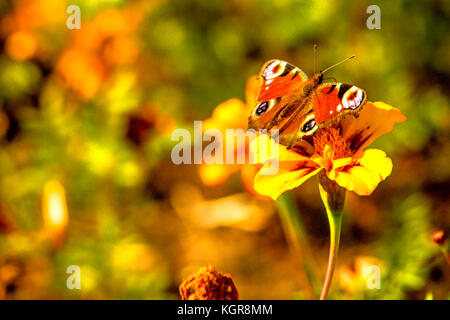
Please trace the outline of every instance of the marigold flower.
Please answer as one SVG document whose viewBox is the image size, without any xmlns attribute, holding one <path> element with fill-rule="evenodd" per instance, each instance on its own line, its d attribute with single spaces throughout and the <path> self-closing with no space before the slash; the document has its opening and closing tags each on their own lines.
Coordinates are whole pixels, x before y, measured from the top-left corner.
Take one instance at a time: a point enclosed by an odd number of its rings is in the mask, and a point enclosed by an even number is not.
<svg viewBox="0 0 450 320">
<path fill-rule="evenodd" d="M 195 274 L 187 278 L 180 284 L 179 291 L 182 300 L 238 300 L 238 293 L 233 281 L 231 275 L 222 273 L 215 270 L 212 266 L 202 268 Z"/>
<path fill-rule="evenodd" d="M 262 175 L 260 170 L 256 176 L 254 182 L 255 190 L 263 195 L 267 195 L 275 199 L 285 191 L 296 188 L 309 178 L 322 171 L 330 180 L 335 182 L 340 186 L 359 195 L 370 195 L 381 181 L 385 180 L 392 172 L 392 162 L 386 155 L 384 151 L 377 149 L 364 149 L 378 137 L 391 131 L 395 123 L 403 122 L 407 119 L 400 110 L 382 102 L 367 102 L 357 117 L 348 116 L 326 128 L 320 130 L 311 138 L 302 139 L 290 149 L 279 144 L 279 169 L 276 175 Z M 264 144 L 259 139 L 267 139 L 266 134 L 253 141 L 251 149 L 257 159 L 263 150 L 259 146 Z M 264 166 L 268 166 L 267 161 Z"/>
<path fill-rule="evenodd" d="M 225 139 L 225 129 L 238 129 L 240 128 L 245 129 L 247 124 L 247 119 L 248 109 L 246 104 L 239 99 L 234 98 L 226 101 L 218 105 L 213 112 L 212 117 L 204 121 L 203 128 L 204 131 L 211 129 L 216 129 L 221 131 Z M 199 173 L 203 183 L 207 185 L 216 185 L 223 182 L 232 174 L 238 171 L 241 167 L 240 165 L 206 164 L 202 164 L 199 168 Z M 245 146 L 242 150 L 236 147 L 234 151 L 236 158 L 238 153 L 243 152 L 245 153 Z M 226 141 L 223 141 L 223 145 L 226 146 Z"/>
<path fill-rule="evenodd" d="M 211 117 L 205 120 L 203 124 L 203 130 L 213 129 L 220 130 L 224 138 L 223 145 L 226 146 L 226 129 L 239 129 L 246 130 L 248 123 L 248 115 L 253 107 L 254 101 L 258 88 L 258 81 L 256 77 L 252 77 L 247 81 L 246 90 L 246 102 L 236 98 L 230 99 L 218 105 L 214 110 Z M 203 183 L 207 185 L 216 185 L 224 182 L 232 174 L 241 170 L 242 178 L 245 187 L 250 193 L 254 193 L 252 181 L 258 170 L 254 165 L 242 164 L 202 164 L 199 168 L 199 174 Z M 249 146 L 246 140 L 245 145 L 234 144 L 234 159 L 237 159 L 239 154 L 248 155 Z"/>
</svg>

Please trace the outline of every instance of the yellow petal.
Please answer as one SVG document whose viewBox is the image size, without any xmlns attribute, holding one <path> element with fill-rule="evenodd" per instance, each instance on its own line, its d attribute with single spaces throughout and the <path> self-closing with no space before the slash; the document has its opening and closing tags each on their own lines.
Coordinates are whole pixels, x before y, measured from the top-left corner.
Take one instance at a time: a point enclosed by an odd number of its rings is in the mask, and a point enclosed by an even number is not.
<svg viewBox="0 0 450 320">
<path fill-rule="evenodd" d="M 299 186 L 309 178 L 316 174 L 322 169 L 315 162 L 308 160 L 303 161 L 297 161 L 279 162 L 280 167 L 277 174 L 273 175 L 262 175 L 260 170 L 257 174 L 254 181 L 254 187 L 257 192 L 263 195 L 269 196 L 274 200 L 284 192 L 295 188 Z"/>
<path fill-rule="evenodd" d="M 333 166 L 334 168 L 338 168 L 350 165 L 351 163 L 355 161 L 355 159 L 351 157 L 346 157 L 348 158 L 342 158 L 334 160 L 333 161 Z"/>
<path fill-rule="evenodd" d="M 265 163 L 271 159 L 277 158 L 279 162 L 290 161 L 296 161 L 309 160 L 309 158 L 300 154 L 292 150 L 287 149 L 287 147 L 283 145 L 277 144 L 269 135 L 265 134 L 261 134 L 251 141 L 250 146 L 250 152 L 253 158 L 253 163 Z"/>
<path fill-rule="evenodd" d="M 342 129 L 341 133 L 343 138 L 350 142 L 350 148 L 355 152 L 362 150 L 373 142 L 378 137 L 392 131 L 395 123 L 403 122 L 407 120 L 406 116 L 398 109 L 391 106 L 383 102 L 367 102 L 363 107 L 357 118 L 349 116 L 341 120 L 340 125 Z"/>
<path fill-rule="evenodd" d="M 334 168 L 329 174 L 329 178 L 335 180 L 340 186 L 345 188 L 350 191 L 353 191 L 359 195 L 370 195 L 381 181 L 385 180 L 392 173 L 392 163 L 391 159 L 387 157 L 384 151 L 376 149 L 368 149 L 362 153 L 361 158 L 355 160 L 353 164 L 343 166 L 338 168 Z"/>
<path fill-rule="evenodd" d="M 214 110 L 211 118 L 208 119 L 203 122 L 203 130 L 214 129 L 218 129 L 224 131 L 227 129 L 247 128 L 249 112 L 248 114 L 247 106 L 241 100 L 236 98 L 232 98 L 218 105 Z"/>
<path fill-rule="evenodd" d="M 247 164 L 242 166 L 241 173 L 241 177 L 243 185 L 246 191 L 254 196 L 260 196 L 254 189 L 254 180 L 256 175 L 260 169 L 262 165 L 255 165 Z M 264 197 L 261 196 L 261 198 L 266 198 Z"/>
</svg>

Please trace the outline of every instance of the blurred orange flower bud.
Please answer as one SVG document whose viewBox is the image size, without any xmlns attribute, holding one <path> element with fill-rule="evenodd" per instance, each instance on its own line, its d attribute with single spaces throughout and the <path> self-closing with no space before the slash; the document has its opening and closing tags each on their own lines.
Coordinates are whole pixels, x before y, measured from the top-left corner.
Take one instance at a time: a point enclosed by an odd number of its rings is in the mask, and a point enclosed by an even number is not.
<svg viewBox="0 0 450 320">
<path fill-rule="evenodd" d="M 432 239 L 434 243 L 441 247 L 442 246 L 443 246 L 447 243 L 448 235 L 446 231 L 442 230 L 437 230 L 439 231 L 434 232 L 432 236 Z"/>
<path fill-rule="evenodd" d="M 28 59 L 32 57 L 36 51 L 37 43 L 34 35 L 28 32 L 22 31 L 15 32 L 7 38 L 5 48 L 6 53 L 14 60 L 24 60 Z"/>
<path fill-rule="evenodd" d="M 82 99 L 90 99 L 99 91 L 105 77 L 105 71 L 102 62 L 96 56 L 81 50 L 66 50 L 61 56 L 56 66 L 57 71 L 64 81 L 66 85 L 79 94 Z"/>
<path fill-rule="evenodd" d="M 197 273 L 186 278 L 180 285 L 179 290 L 182 300 L 238 300 L 238 293 L 233 281 L 231 275 L 222 273 L 215 270 L 211 265 L 200 269 Z"/>
</svg>

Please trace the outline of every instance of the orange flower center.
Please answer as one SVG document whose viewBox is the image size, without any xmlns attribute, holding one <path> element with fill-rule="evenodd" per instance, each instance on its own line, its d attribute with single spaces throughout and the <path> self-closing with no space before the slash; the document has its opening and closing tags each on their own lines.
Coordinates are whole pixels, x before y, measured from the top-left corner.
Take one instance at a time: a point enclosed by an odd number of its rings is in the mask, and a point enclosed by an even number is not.
<svg viewBox="0 0 450 320">
<path fill-rule="evenodd" d="M 322 130 L 321 130 L 313 137 L 315 152 L 325 159 L 332 160 L 348 157 L 352 155 L 349 142 L 343 139 L 340 134 L 340 130 L 336 128 L 327 128 Z"/>
</svg>

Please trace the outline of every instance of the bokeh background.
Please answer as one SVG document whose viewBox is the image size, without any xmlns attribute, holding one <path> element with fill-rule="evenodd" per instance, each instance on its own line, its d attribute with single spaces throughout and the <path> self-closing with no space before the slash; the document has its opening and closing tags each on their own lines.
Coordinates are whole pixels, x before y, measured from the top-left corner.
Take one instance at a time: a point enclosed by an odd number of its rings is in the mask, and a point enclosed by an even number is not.
<svg viewBox="0 0 450 320">
<path fill-rule="evenodd" d="M 329 299 L 448 299 L 450 284 L 449 266 L 430 236 L 436 229 L 450 229 L 450 138 L 449 105 L 450 49 L 450 2 L 445 0 L 413 1 L 343 1 L 235 0 L 219 1 L 185 0 L 164 1 L 86 0 L 1 0 L 0 11 L 0 299 L 177 299 L 180 280 L 208 263 L 232 275 L 242 299 L 308 299 L 317 297 L 325 272 L 328 253 L 328 223 L 319 197 L 316 178 L 291 193 L 298 208 L 297 223 L 305 238 L 300 248 L 292 242 L 275 203 L 252 193 L 245 170 L 232 170 L 223 177 L 212 169 L 202 176 L 198 165 L 174 165 L 170 159 L 172 131 L 176 128 L 192 129 L 194 120 L 208 119 L 216 106 L 230 98 L 245 99 L 245 83 L 271 57 L 291 61 L 310 75 L 313 71 L 313 43 L 318 43 L 318 64 L 321 69 L 355 53 L 357 58 L 331 71 L 329 76 L 365 89 L 371 101 L 384 101 L 404 111 L 409 121 L 396 126 L 394 131 L 376 141 L 375 146 L 385 150 L 394 162 L 393 174 L 369 197 L 347 196 L 340 255 Z M 375 264 L 381 267 L 381 290 L 368 290 L 363 268 Z M 376 3 L 381 9 L 381 30 L 370 30 L 366 27 L 367 7 Z M 81 30 L 68 30 L 66 8 L 73 3 L 81 8 Z M 67 266 L 76 265 L 81 268 L 81 290 L 66 288 Z M 305 265 L 312 266 L 312 275 L 305 271 Z"/>
</svg>

